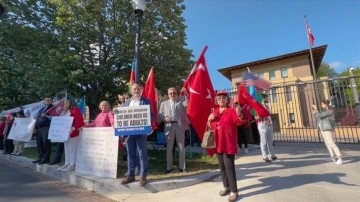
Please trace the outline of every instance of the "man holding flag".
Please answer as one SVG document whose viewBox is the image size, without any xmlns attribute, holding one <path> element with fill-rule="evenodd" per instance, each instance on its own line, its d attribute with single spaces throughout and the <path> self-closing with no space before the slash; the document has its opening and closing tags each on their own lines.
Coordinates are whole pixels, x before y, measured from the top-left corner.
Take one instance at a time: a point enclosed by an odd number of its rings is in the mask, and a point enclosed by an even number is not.
<svg viewBox="0 0 360 202">
<path fill-rule="evenodd" d="M 275 154 L 273 147 L 273 126 L 270 115 L 270 107 L 269 107 L 266 94 L 262 94 L 262 105 L 256 99 L 252 97 L 246 89 L 245 86 L 253 86 L 257 89 L 260 89 L 264 91 L 268 90 L 271 86 L 271 83 L 250 73 L 251 72 L 245 72 L 243 78 L 243 83 L 239 86 L 238 97 L 239 103 L 247 104 L 256 111 L 256 118 L 258 126 L 258 130 L 260 135 L 260 146 L 263 158 L 264 161 L 269 163 L 273 160 L 277 160 L 278 159 Z"/>
</svg>

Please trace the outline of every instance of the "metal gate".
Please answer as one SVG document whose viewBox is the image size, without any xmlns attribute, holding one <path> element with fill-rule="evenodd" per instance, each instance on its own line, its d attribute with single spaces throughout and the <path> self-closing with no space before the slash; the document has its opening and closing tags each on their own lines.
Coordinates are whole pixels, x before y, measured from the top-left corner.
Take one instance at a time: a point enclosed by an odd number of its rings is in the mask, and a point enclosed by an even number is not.
<svg viewBox="0 0 360 202">
<path fill-rule="evenodd" d="M 265 92 L 268 96 L 269 103 L 271 108 L 271 115 L 274 125 L 274 137 L 275 141 L 292 142 L 322 142 L 322 138 L 317 129 L 316 122 L 311 106 L 314 104 L 318 105 L 318 109 L 320 109 L 319 103 L 323 100 L 329 100 L 334 110 L 336 122 L 335 137 L 336 141 L 342 143 L 360 143 L 360 127 L 357 120 L 360 119 L 360 104 L 355 102 L 356 96 L 359 89 L 355 83 L 360 84 L 360 76 L 354 76 L 352 77 L 341 77 L 330 79 L 323 79 L 315 81 L 297 81 L 289 83 L 284 83 L 272 86 L 272 88 Z M 226 89 L 235 100 L 237 100 L 237 89 Z M 351 83 L 351 79 L 354 79 L 354 83 Z"/>
</svg>

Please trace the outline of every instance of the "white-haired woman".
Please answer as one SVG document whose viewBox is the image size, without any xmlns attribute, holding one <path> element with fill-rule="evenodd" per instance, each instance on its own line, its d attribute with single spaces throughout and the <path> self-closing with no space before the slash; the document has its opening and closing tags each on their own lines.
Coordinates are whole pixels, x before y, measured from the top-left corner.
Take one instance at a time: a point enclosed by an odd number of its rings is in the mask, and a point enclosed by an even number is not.
<svg viewBox="0 0 360 202">
<path fill-rule="evenodd" d="M 110 105 L 108 101 L 103 101 L 99 104 L 99 108 L 101 111 L 97 116 L 95 120 L 91 123 L 85 126 L 88 127 L 109 127 L 113 126 L 114 122 L 114 116 L 112 111 L 111 110 Z"/>
</svg>

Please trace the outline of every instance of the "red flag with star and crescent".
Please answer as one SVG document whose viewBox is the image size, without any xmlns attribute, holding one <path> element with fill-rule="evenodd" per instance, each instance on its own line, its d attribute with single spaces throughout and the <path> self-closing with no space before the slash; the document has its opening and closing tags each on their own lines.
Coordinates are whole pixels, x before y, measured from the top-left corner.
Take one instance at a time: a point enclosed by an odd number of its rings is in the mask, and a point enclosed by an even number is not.
<svg viewBox="0 0 360 202">
<path fill-rule="evenodd" d="M 157 109 L 156 98 L 155 85 L 154 68 L 153 66 L 150 70 L 148 77 L 143 90 L 142 95 L 150 101 L 152 115 L 153 117 L 157 117 Z M 157 129 L 157 125 L 156 118 L 153 118 L 152 121 L 152 128 L 153 130 Z"/>
<path fill-rule="evenodd" d="M 313 35 L 309 25 L 306 20 L 305 24 L 306 22 L 306 28 L 308 40 L 310 45 L 311 45 L 313 48 L 315 39 L 314 35 Z"/>
<path fill-rule="evenodd" d="M 250 95 L 250 94 L 246 89 L 244 85 L 240 84 L 238 92 L 238 102 L 241 104 L 248 105 L 253 109 L 255 110 L 259 118 L 262 118 L 270 116 L 270 112 L 261 104 Z"/>
<path fill-rule="evenodd" d="M 205 46 L 198 60 L 189 75 L 184 84 L 184 88 L 185 88 L 188 94 L 188 100 L 187 115 L 189 120 L 191 124 L 195 130 L 200 141 L 202 141 L 203 137 L 206 127 L 208 117 L 211 112 L 211 108 L 214 108 L 215 104 L 215 93 L 209 74 L 206 63 L 205 56 L 204 56 L 208 46 Z M 208 150 L 209 155 L 213 155 L 215 152 L 215 150 Z"/>
</svg>

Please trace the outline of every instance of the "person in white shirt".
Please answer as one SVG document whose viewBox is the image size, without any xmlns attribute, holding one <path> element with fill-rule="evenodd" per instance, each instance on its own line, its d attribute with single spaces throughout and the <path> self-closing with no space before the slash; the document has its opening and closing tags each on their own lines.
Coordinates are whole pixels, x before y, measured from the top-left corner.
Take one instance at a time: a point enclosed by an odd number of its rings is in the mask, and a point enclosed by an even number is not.
<svg viewBox="0 0 360 202">
<path fill-rule="evenodd" d="M 273 125 L 270 116 L 262 118 L 256 117 L 258 129 L 260 136 L 260 146 L 263 159 L 265 162 L 270 163 L 274 160 L 278 160 L 279 159 L 275 156 L 275 152 L 273 146 Z M 263 99 L 262 104 L 270 113 L 270 107 L 268 104 L 268 99 L 266 94 L 262 94 Z"/>
<path fill-rule="evenodd" d="M 147 179 L 146 179 L 148 172 L 149 165 L 147 149 L 147 134 L 143 134 L 139 135 L 131 135 L 127 137 L 126 142 L 127 151 L 128 175 L 122 180 L 121 184 L 128 184 L 135 181 L 135 177 L 136 159 L 136 150 L 138 151 L 140 163 L 140 183 L 139 181 L 140 186 L 145 186 L 147 183 Z M 150 101 L 147 99 L 141 96 L 143 88 L 141 84 L 135 83 L 131 86 L 132 95 L 131 99 L 126 100 L 123 107 L 146 105 L 150 105 Z"/>
</svg>

